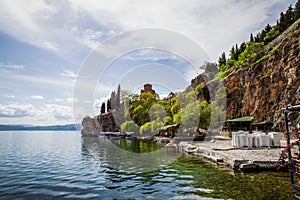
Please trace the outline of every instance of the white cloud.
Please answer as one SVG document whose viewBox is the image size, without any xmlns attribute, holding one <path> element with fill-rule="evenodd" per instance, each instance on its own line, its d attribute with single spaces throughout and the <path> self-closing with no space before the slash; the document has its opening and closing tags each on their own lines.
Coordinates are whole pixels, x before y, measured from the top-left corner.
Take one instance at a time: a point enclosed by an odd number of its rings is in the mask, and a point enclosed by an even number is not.
<svg viewBox="0 0 300 200">
<path fill-rule="evenodd" d="M 71 107 L 67 106 L 60 105 L 56 104 L 47 104 L 42 108 L 44 112 L 47 112 L 50 117 L 53 118 L 54 118 L 59 121 L 62 120 L 69 120 L 73 119 L 73 112 Z"/>
<path fill-rule="evenodd" d="M 68 98 L 66 99 L 68 103 L 71 103 L 78 102 L 78 99 L 76 98 L 70 97 L 72 98 Z"/>
<path fill-rule="evenodd" d="M 7 98 L 11 98 L 12 99 L 17 98 L 13 95 L 4 94 L 6 95 L 3 95 Z"/>
<path fill-rule="evenodd" d="M 63 77 L 70 78 L 76 78 L 77 76 L 75 73 L 69 70 L 65 70 L 65 69 L 59 74 Z"/>
<path fill-rule="evenodd" d="M 147 48 L 145 49 L 140 49 L 133 52 L 131 52 L 127 54 L 122 57 L 124 59 L 132 60 L 151 61 L 170 60 L 170 59 L 175 60 L 179 62 L 182 61 L 179 57 L 171 52 L 167 52 L 159 49 Z"/>
<path fill-rule="evenodd" d="M 58 102 L 63 102 L 63 99 L 59 98 L 56 98 L 55 101 Z"/>
<path fill-rule="evenodd" d="M 93 102 L 89 100 L 84 100 L 83 103 L 90 104 Z"/>
<path fill-rule="evenodd" d="M 44 97 L 40 95 L 33 95 L 32 94 L 31 99 L 42 100 L 44 99 Z"/>
<path fill-rule="evenodd" d="M 108 38 L 122 32 L 143 28 L 153 27 L 171 30 L 185 35 L 201 45 L 212 59 L 216 61 L 223 51 L 228 51 L 232 45 L 248 39 L 251 32 L 256 33 L 268 23 L 274 24 L 280 12 L 285 10 L 289 4 L 294 4 L 296 0 L 275 1 L 271 0 L 255 0 L 249 1 L 221 0 L 209 1 L 191 0 L 187 3 L 181 0 L 167 0 L 163 1 L 155 0 L 150 1 L 144 0 L 113 0 L 100 2 L 95 0 L 85 1 L 67 1 L 11 0 L 9 1 L 0 1 L 0 32 L 19 41 L 47 50 L 65 59 L 80 59 L 86 56 L 90 50 Z M 19 97 L 22 91 L 26 97 L 34 91 L 36 95 L 32 99 L 41 99 L 54 93 L 51 98 L 54 102 L 75 103 L 73 98 L 65 98 L 72 96 L 70 92 L 74 86 L 74 79 L 79 78 L 72 70 L 60 69 L 63 71 L 55 72 L 57 78 L 49 75 L 34 74 L 27 66 L 0 61 L 0 70 L 1 88 L 11 95 L 4 95 L 8 98 Z M 23 120 L 36 120 L 42 123 L 62 122 L 57 119 L 66 120 L 70 116 L 70 108 L 55 104 L 48 104 L 41 107 L 36 107 L 30 104 L 5 104 L 0 106 L 0 116 L 6 116 L 6 120 L 14 119 L 18 117 Z M 86 91 L 92 90 L 94 97 L 85 95 L 82 99 L 78 98 L 84 105 L 93 104 L 95 98 L 94 107 L 98 107 L 101 103 L 106 101 L 112 90 L 116 90 L 116 86 L 111 86 L 118 72 L 114 72 L 110 81 L 98 85 L 88 78 L 78 87 L 82 87 Z M 156 61 L 166 59 L 178 60 L 177 56 L 160 51 L 154 51 L 146 49 L 125 56 L 125 59 L 137 61 Z M 189 80 L 196 75 L 194 70 L 184 69 L 183 75 Z M 133 39 L 123 46 L 138 42 Z M 58 66 L 56 60 L 46 61 Z M 185 53 L 190 53 L 190 48 L 184 48 Z M 83 114 L 88 114 L 84 108 L 79 108 L 84 110 Z M 169 48 L 175 44 L 169 43 Z M 198 56 L 198 51 L 192 53 Z M 20 118 L 27 115 L 29 118 Z M 69 113 L 65 115 L 64 110 Z M 157 40 L 161 39 L 157 35 Z M 63 93 L 60 97 L 58 93 Z"/>
<path fill-rule="evenodd" d="M 15 73 L 15 72 L 24 70 L 24 65 L 13 64 L 11 63 L 6 63 L 0 62 L 0 72 L 5 73 L 11 73 L 11 72 Z"/>
<path fill-rule="evenodd" d="M 73 115 L 73 111 L 71 107 L 57 104 L 46 104 L 42 106 L 35 106 L 31 104 L 12 103 L 10 104 L 0 104 L 0 115 L 1 123 L 16 124 L 24 123 L 29 124 L 38 125 L 61 124 L 73 123 L 74 121 Z"/>
<path fill-rule="evenodd" d="M 101 31 L 97 31 L 90 29 L 86 29 L 82 31 L 81 30 L 82 36 L 88 46 L 92 48 L 96 48 L 100 43 L 101 37 L 105 34 Z"/>
<path fill-rule="evenodd" d="M 10 83 L 6 82 L 5 84 L 9 84 L 15 87 L 16 83 L 21 83 L 22 85 L 26 84 L 28 87 L 28 85 L 36 87 L 42 87 L 42 86 L 46 88 L 55 88 L 59 87 L 60 89 L 65 88 L 69 88 L 74 86 L 74 83 L 71 81 L 67 79 L 63 79 L 58 77 L 41 76 L 21 74 L 15 74 L 12 73 L 8 74 L 0 74 L 0 78 L 2 78 L 2 80 L 10 80 Z"/>
<path fill-rule="evenodd" d="M 28 116 L 32 116 L 36 114 L 36 111 L 32 104 L 21 104 L 13 103 L 11 104 L 0 104 L 0 118 L 4 117 L 11 118 L 15 118 Z"/>
<path fill-rule="evenodd" d="M 60 1 L 40 1 L 36 0 L 20 1 L 15 0 L 13 1 L 0 1 L 0 30 L 5 33 L 25 42 L 57 53 L 59 51 L 61 55 L 75 51 L 83 45 L 90 48 L 95 46 L 101 41 L 113 34 L 139 28 L 150 27 L 155 27 L 164 28 L 180 32 L 186 35 L 202 45 L 209 55 L 215 60 L 221 53 L 221 51 L 229 50 L 232 44 L 238 43 L 249 38 L 249 33 L 258 31 L 267 23 L 275 23 L 274 14 L 278 19 L 280 11 L 284 11 L 289 4 L 294 4 L 295 0 L 278 1 L 266 0 L 241 1 L 231 0 L 202 1 L 196 0 L 191 0 L 187 3 L 180 0 L 153 1 L 139 0 L 126 0 L 97 1 L 72 1 L 68 2 Z"/>
<path fill-rule="evenodd" d="M 101 108 L 102 103 L 105 103 L 106 105 L 108 98 L 109 100 L 110 96 L 108 96 L 104 97 L 95 99 L 94 104 L 94 106 L 96 109 Z"/>
</svg>

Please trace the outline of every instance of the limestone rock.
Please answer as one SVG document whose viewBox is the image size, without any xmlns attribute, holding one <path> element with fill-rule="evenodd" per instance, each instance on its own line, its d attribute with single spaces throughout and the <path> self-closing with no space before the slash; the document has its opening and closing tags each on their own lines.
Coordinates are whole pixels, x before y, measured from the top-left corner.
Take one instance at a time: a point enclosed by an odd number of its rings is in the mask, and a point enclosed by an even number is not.
<svg viewBox="0 0 300 200">
<path fill-rule="evenodd" d="M 227 105 L 226 114 L 226 118 L 242 116 L 254 116 L 254 122 L 259 122 L 266 120 L 275 123 L 276 129 L 283 130 L 283 118 L 281 109 L 289 104 L 300 104 L 300 23 L 298 22 L 278 37 L 265 48 L 265 59 L 251 66 L 240 68 L 238 66 L 227 74 L 229 74 L 224 81 L 224 85 L 227 91 L 226 101 Z M 204 75 L 200 75 L 192 80 L 191 86 L 194 90 L 198 84 L 204 83 L 198 97 L 199 100 L 208 100 L 215 91 L 207 90 L 207 88 L 214 88 L 209 86 L 210 83 L 205 82 L 205 78 L 201 77 Z M 300 116 L 298 115 L 298 121 L 300 120 Z"/>
<path fill-rule="evenodd" d="M 112 111 L 100 115 L 93 118 L 92 118 L 88 116 L 84 118 L 83 119 L 82 124 L 83 128 L 81 131 L 82 136 L 97 136 L 102 132 L 119 132 L 120 130 L 119 126 L 116 124 L 114 116 Z"/>
</svg>

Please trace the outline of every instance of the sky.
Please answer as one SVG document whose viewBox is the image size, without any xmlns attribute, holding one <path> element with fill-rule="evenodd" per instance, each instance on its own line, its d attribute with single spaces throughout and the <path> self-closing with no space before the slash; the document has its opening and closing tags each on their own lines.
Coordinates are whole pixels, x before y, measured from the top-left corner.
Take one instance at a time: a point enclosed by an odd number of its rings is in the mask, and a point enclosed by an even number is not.
<svg viewBox="0 0 300 200">
<path fill-rule="evenodd" d="M 162 96 L 171 91 L 180 91 L 189 84 L 191 79 L 201 72 L 201 61 L 216 62 L 223 51 L 227 53 L 233 45 L 249 40 L 250 33 L 257 34 L 267 23 L 274 25 L 279 17 L 281 11 L 285 11 L 290 4 L 294 5 L 297 0 L 215 0 L 211 1 L 197 0 L 184 1 L 180 0 L 108 0 L 67 1 L 29 0 L 0 0 L 0 124 L 19 124 L 46 125 L 80 123 L 80 119 L 87 115 L 93 116 L 99 113 L 99 106 L 102 102 L 106 101 L 112 90 L 116 90 L 118 85 L 132 93 L 137 92 L 141 89 L 144 83 L 152 83 L 155 90 Z M 79 110 L 78 105 L 73 107 L 74 102 L 80 102 L 79 106 L 90 108 Z M 74 111 L 79 113 L 74 118 Z M 194 61 L 200 58 L 199 62 Z"/>
</svg>

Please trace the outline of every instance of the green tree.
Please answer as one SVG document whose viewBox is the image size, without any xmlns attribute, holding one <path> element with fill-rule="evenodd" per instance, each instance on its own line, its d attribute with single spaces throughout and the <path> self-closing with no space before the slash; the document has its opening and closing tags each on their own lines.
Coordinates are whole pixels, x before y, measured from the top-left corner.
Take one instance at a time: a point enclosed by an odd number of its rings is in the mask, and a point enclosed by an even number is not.
<svg viewBox="0 0 300 200">
<path fill-rule="evenodd" d="M 280 17 L 278 25 L 280 33 L 281 33 L 286 30 L 289 26 L 288 20 L 286 15 L 282 12 L 280 13 Z"/>
<path fill-rule="evenodd" d="M 233 45 L 230 51 L 230 59 L 235 60 L 234 57 L 235 59 L 236 50 L 235 52 L 235 48 Z"/>
<path fill-rule="evenodd" d="M 240 53 L 241 53 L 245 50 L 247 46 L 245 42 L 243 42 L 240 46 Z"/>
<path fill-rule="evenodd" d="M 151 130 L 151 123 L 149 122 L 147 122 L 140 127 L 140 131 L 139 131 L 141 135 L 150 135 L 152 131 Z"/>
<path fill-rule="evenodd" d="M 223 122 L 226 116 L 226 109 L 219 105 L 217 104 L 219 103 L 213 102 L 212 102 L 210 106 L 211 111 L 210 114 L 210 127 L 214 129 L 219 128 L 220 128 L 220 122 Z M 221 131 L 220 129 L 219 131 Z"/>
<path fill-rule="evenodd" d="M 150 122 L 150 127 L 151 127 L 150 131 L 151 129 L 151 134 L 154 134 L 158 132 L 158 129 L 163 127 L 164 126 L 164 122 L 163 122 L 159 120 L 160 121 L 154 121 Z"/>
<path fill-rule="evenodd" d="M 182 127 L 180 128 L 186 129 L 191 128 L 193 129 L 198 127 L 199 123 L 199 108 L 197 104 L 197 102 L 193 102 L 186 105 L 182 112 L 181 119 L 182 124 L 181 125 Z"/>
<path fill-rule="evenodd" d="M 172 98 L 173 101 L 171 101 L 171 112 L 173 116 L 179 112 L 180 110 L 180 104 L 178 100 L 176 99 L 178 98 Z"/>
<path fill-rule="evenodd" d="M 135 122 L 131 120 L 132 121 L 124 121 L 126 122 L 122 123 L 121 128 L 121 132 L 130 132 L 139 133 L 139 127 Z"/>
<path fill-rule="evenodd" d="M 132 113 L 132 118 L 135 123 L 139 126 L 141 126 L 147 122 L 151 121 L 150 120 L 150 118 L 148 114 L 148 110 L 144 107 L 141 105 L 139 105 L 135 108 L 134 109 Z"/>
<path fill-rule="evenodd" d="M 237 43 L 235 47 L 234 60 L 238 60 L 238 57 L 240 53 L 240 48 L 239 50 Z"/>
<path fill-rule="evenodd" d="M 206 129 L 208 128 L 210 124 L 211 112 L 211 104 L 210 104 L 205 101 L 200 101 L 199 103 L 198 101 L 199 113 L 199 128 Z"/>
<path fill-rule="evenodd" d="M 295 21 L 299 19 L 300 17 L 300 0 L 298 0 L 295 5 L 294 12 L 294 17 Z"/>
<path fill-rule="evenodd" d="M 115 98 L 116 100 L 116 96 L 115 91 L 112 91 L 110 99 L 111 109 L 115 109 L 116 107 L 115 102 L 116 104 Z"/>
<path fill-rule="evenodd" d="M 121 97 L 121 87 L 122 86 L 118 85 L 117 94 L 116 92 L 115 101 L 115 109 L 118 110 L 120 109 Z"/>
<path fill-rule="evenodd" d="M 280 35 L 279 27 L 277 26 L 273 26 L 271 29 L 266 35 L 263 40 L 264 44 L 267 44 L 274 40 L 274 39 Z"/>
<path fill-rule="evenodd" d="M 107 105 L 106 103 L 107 107 L 107 112 L 111 111 L 112 107 L 111 106 L 111 102 L 109 98 L 107 101 Z"/>
<path fill-rule="evenodd" d="M 166 117 L 166 113 L 165 109 L 162 105 L 158 104 L 153 104 L 155 105 L 152 105 L 149 111 L 149 114 L 151 121 L 159 120 L 160 119 L 164 119 Z"/>
<path fill-rule="evenodd" d="M 291 24 L 295 21 L 293 7 L 292 9 L 292 5 L 290 5 L 287 10 L 285 16 L 286 14 L 286 18 L 288 25 L 288 26 L 293 25 Z"/>
<path fill-rule="evenodd" d="M 223 65 L 226 65 L 226 55 L 224 51 L 221 56 L 222 57 L 219 57 L 218 63 L 219 67 Z"/>
<path fill-rule="evenodd" d="M 173 116 L 173 123 L 180 123 L 181 121 L 181 111 L 179 112 L 174 115 Z"/>
<path fill-rule="evenodd" d="M 100 112 L 101 114 L 105 113 L 105 103 L 103 102 L 101 106 Z"/>
<path fill-rule="evenodd" d="M 167 125 L 173 124 L 173 120 L 171 116 L 166 116 L 164 119 L 164 124 Z"/>
<path fill-rule="evenodd" d="M 248 43 L 248 44 L 245 50 L 240 54 L 239 59 L 237 64 L 243 66 L 248 66 L 255 63 L 255 61 L 256 61 L 262 57 L 264 53 L 264 43 L 262 42 L 259 43 L 255 42 L 253 43 Z"/>
<path fill-rule="evenodd" d="M 251 32 L 250 37 L 250 42 L 254 42 L 253 34 Z"/>
</svg>

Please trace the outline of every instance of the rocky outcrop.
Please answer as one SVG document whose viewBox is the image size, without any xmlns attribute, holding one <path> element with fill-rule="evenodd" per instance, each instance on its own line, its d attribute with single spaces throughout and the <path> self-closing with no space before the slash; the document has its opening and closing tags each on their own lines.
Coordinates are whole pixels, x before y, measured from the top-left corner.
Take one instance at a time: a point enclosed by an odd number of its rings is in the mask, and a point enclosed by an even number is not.
<svg viewBox="0 0 300 200">
<path fill-rule="evenodd" d="M 101 128 L 99 122 L 97 118 L 92 118 L 88 116 L 86 117 L 84 117 L 82 123 L 83 129 L 81 131 L 82 136 L 96 136 L 101 132 Z"/>
<path fill-rule="evenodd" d="M 83 128 L 81 131 L 82 136 L 97 136 L 102 132 L 119 132 L 120 130 L 119 126 L 115 123 L 113 112 L 108 112 L 103 114 L 102 114 L 93 118 L 86 116 L 88 117 L 83 118 L 82 124 Z"/>
<path fill-rule="evenodd" d="M 281 109 L 289 104 L 300 104 L 300 97 L 299 99 L 300 86 L 300 23 L 298 23 L 280 36 L 281 40 L 277 45 L 269 46 L 266 55 L 267 58 L 263 61 L 251 67 L 238 70 L 230 74 L 226 80 L 225 85 L 229 90 L 227 98 L 227 117 L 234 117 L 241 112 L 242 116 L 254 116 L 254 121 L 259 122 L 264 120 L 276 122 L 277 120 L 282 121 Z"/>
<path fill-rule="evenodd" d="M 296 23 L 267 46 L 265 50 L 265 55 L 261 61 L 251 66 L 242 68 L 236 66 L 224 80 L 224 84 L 227 94 L 227 101 L 226 118 L 244 116 L 254 116 L 254 122 L 259 122 L 265 120 L 272 122 L 275 122 L 275 126 L 280 129 L 283 124 L 282 108 L 289 104 L 300 104 L 300 22 L 298 19 L 298 23 Z M 207 99 L 207 92 L 204 85 L 200 99 Z M 193 81 L 192 85 L 198 84 L 205 81 L 198 78 Z M 299 115 L 295 117 L 299 120 Z"/>
<path fill-rule="evenodd" d="M 113 113 L 114 112 L 106 112 L 108 113 L 101 114 L 98 119 L 101 129 L 104 132 L 118 132 L 120 131 L 120 127 L 116 124 L 115 117 Z"/>
</svg>

